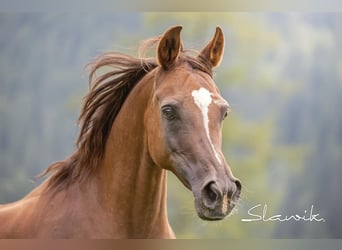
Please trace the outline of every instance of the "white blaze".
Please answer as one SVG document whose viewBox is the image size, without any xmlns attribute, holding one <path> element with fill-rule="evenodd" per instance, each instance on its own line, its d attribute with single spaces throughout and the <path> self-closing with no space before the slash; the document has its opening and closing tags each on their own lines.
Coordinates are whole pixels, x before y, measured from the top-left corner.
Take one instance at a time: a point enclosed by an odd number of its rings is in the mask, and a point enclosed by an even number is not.
<svg viewBox="0 0 342 250">
<path fill-rule="evenodd" d="M 192 95 L 194 99 L 195 104 L 198 106 L 202 114 L 204 125 L 205 130 L 209 141 L 217 159 L 220 164 L 221 160 L 212 142 L 209 131 L 209 119 L 208 115 L 209 111 L 209 106 L 212 102 L 211 93 L 206 89 L 202 87 L 198 90 L 196 90 L 192 91 Z"/>
</svg>

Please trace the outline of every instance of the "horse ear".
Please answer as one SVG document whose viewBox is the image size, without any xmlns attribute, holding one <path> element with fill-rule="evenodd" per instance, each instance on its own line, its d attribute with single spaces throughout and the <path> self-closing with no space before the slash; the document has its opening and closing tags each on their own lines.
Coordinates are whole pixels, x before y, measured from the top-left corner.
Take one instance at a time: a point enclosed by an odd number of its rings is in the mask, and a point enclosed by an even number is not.
<svg viewBox="0 0 342 250">
<path fill-rule="evenodd" d="M 159 63 L 164 69 L 168 69 L 175 61 L 178 56 L 179 52 L 182 48 L 181 38 L 180 37 L 180 33 L 182 29 L 182 26 L 175 26 L 166 31 L 162 36 L 161 40 L 160 40 L 157 51 L 158 55 L 158 59 Z"/>
<path fill-rule="evenodd" d="M 213 38 L 200 53 L 201 56 L 209 60 L 213 67 L 218 66 L 221 62 L 223 56 L 224 50 L 224 35 L 222 29 L 218 26 L 217 25 L 215 34 Z"/>
</svg>

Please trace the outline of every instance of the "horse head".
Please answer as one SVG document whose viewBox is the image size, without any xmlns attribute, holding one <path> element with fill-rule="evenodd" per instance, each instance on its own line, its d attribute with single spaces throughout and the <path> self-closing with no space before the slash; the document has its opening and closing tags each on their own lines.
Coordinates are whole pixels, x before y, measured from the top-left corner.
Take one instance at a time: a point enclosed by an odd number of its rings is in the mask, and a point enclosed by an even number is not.
<svg viewBox="0 0 342 250">
<path fill-rule="evenodd" d="M 154 89 L 149 106 L 145 114 L 146 134 L 150 156 L 157 166 L 173 172 L 185 186 L 193 192 L 196 210 L 199 217 L 205 220 L 220 220 L 229 214 L 239 200 L 241 189 L 241 182 L 234 177 L 230 168 L 226 161 L 221 149 L 222 131 L 222 124 L 230 109 L 228 102 L 222 97 L 212 77 L 212 68 L 220 64 L 224 50 L 224 36 L 221 28 L 217 27 L 213 39 L 195 56 L 187 56 L 183 48 L 180 34 L 182 27 L 178 26 L 169 29 L 161 36 L 157 50 L 158 67 L 155 76 Z"/>
</svg>

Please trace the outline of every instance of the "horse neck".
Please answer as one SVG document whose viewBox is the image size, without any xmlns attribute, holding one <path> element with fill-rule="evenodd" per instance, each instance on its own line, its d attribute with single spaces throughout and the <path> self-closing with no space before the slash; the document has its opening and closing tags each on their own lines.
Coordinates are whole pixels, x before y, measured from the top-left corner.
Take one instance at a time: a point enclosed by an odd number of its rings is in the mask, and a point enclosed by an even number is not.
<svg viewBox="0 0 342 250">
<path fill-rule="evenodd" d="M 128 96 L 119 113 L 113 125 L 107 142 L 105 155 L 101 168 L 99 186 L 99 190 L 102 205 L 110 212 L 113 220 L 114 226 L 121 226 L 120 229 L 125 236 L 134 237 L 144 237 L 153 236 L 155 228 L 161 227 L 162 222 L 167 228 L 168 224 L 166 210 L 166 175 L 165 171 L 156 166 L 151 159 L 147 147 L 144 125 L 144 116 L 153 88 L 153 78 L 152 73 L 148 73 L 137 85 Z"/>
</svg>

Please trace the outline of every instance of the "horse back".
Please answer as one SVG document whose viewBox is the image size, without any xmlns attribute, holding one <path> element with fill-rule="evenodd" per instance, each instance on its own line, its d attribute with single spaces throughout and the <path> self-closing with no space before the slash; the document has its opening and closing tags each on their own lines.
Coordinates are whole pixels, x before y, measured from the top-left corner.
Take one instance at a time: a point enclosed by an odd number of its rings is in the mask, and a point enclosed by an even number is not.
<svg viewBox="0 0 342 250">
<path fill-rule="evenodd" d="M 22 199 L 12 203 L 0 205 L 0 238 L 38 238 L 41 233 L 42 225 L 46 219 L 46 215 L 49 214 L 49 206 L 46 205 L 49 204 L 49 201 L 44 193 L 46 187 L 46 183 L 43 183 Z"/>
<path fill-rule="evenodd" d="M 79 191 L 77 193 L 72 187 L 69 192 L 63 191 L 55 193 L 46 192 L 46 186 L 44 183 L 19 201 L 3 205 L 0 205 L 0 239 L 7 238 L 112 238 L 113 234 L 107 221 L 101 215 L 100 208 L 84 201 Z"/>
<path fill-rule="evenodd" d="M 35 225 L 38 223 L 34 221 L 36 212 L 35 207 L 37 201 L 37 197 L 27 197 L 15 202 L 3 205 L 0 205 L 0 238 L 32 238 L 36 230 Z"/>
</svg>

